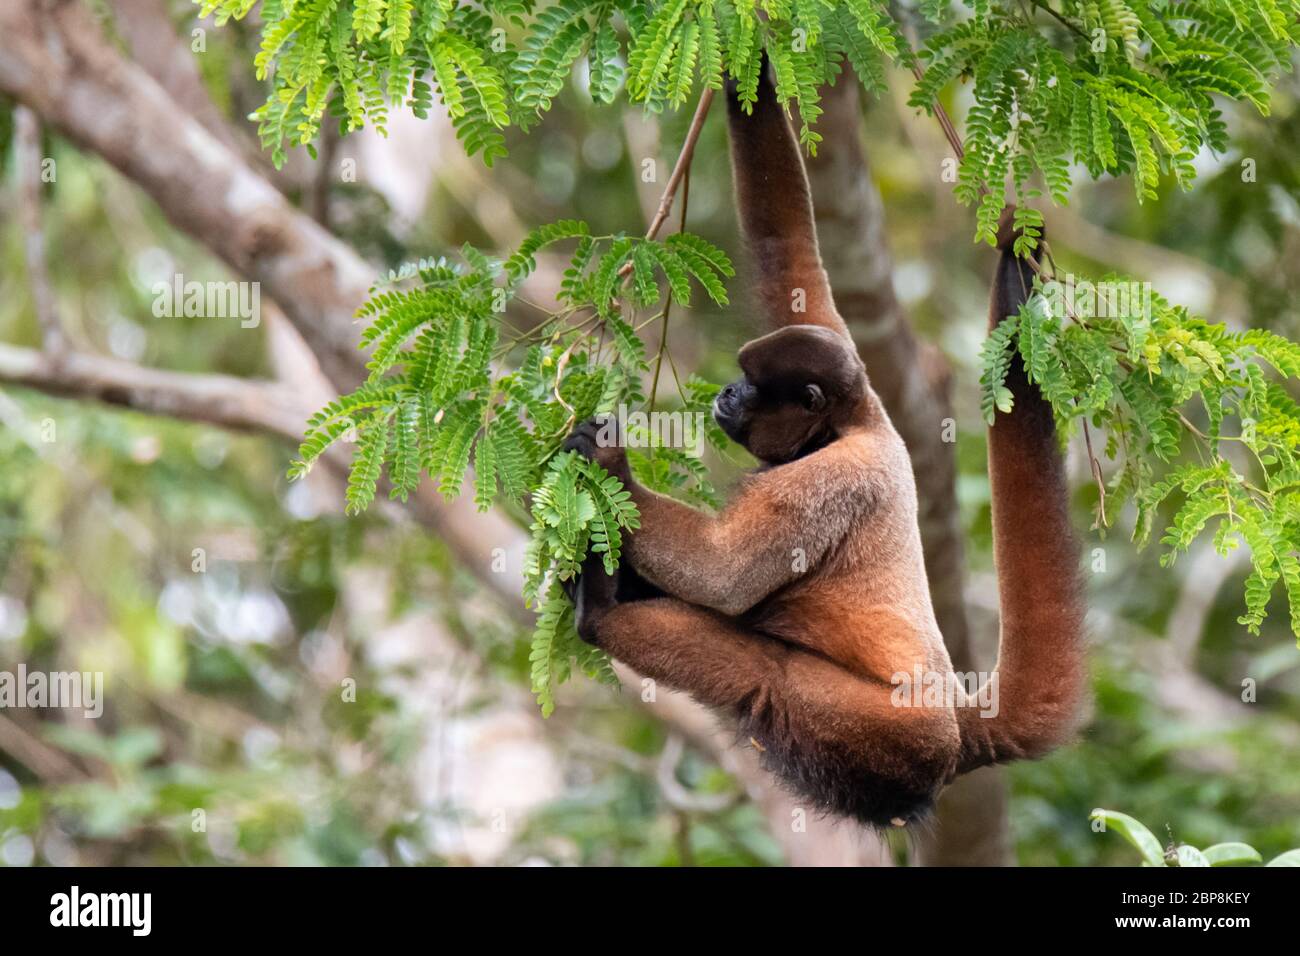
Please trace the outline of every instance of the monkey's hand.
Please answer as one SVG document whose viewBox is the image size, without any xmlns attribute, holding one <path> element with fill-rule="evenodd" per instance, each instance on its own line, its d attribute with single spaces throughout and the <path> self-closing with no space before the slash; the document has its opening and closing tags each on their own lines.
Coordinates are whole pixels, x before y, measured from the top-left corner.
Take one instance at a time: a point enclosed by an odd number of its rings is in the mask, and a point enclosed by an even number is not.
<svg viewBox="0 0 1300 956">
<path fill-rule="evenodd" d="M 563 451 L 576 451 L 584 457 L 598 463 L 610 474 L 618 478 L 627 486 L 631 481 L 631 473 L 617 420 L 611 417 L 590 419 L 578 425 L 566 440 L 562 447 Z"/>
</svg>

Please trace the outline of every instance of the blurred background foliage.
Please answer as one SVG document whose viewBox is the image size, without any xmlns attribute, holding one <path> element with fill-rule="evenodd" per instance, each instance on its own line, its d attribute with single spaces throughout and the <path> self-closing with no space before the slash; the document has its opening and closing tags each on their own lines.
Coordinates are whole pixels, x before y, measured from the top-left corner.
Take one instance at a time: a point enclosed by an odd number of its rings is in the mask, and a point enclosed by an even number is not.
<svg viewBox="0 0 1300 956">
<path fill-rule="evenodd" d="M 527 703 L 525 635 L 431 535 L 383 509 L 345 521 L 337 484 L 287 484 L 288 444 L 3 387 L 0 401 L 0 670 L 103 670 L 106 713 L 92 722 L 76 712 L 0 711 L 0 864 L 203 863 L 361 864 L 522 863 L 772 865 L 782 852 L 726 773 L 689 750 L 664 771 L 665 731 L 622 695 L 594 686 L 565 686 L 556 715 L 543 726 Z M 1073 456 L 1077 520 L 1090 550 L 1094 704 L 1080 743 L 1010 771 L 1016 858 L 1025 865 L 1132 864 L 1128 844 L 1091 832 L 1087 813 L 1100 805 L 1130 812 L 1165 837 L 1199 844 L 1244 839 L 1269 858 L 1300 843 L 1300 658 L 1281 612 L 1253 639 L 1235 622 L 1245 568 L 1195 554 L 1163 570 L 1154 551 L 1133 553 L 1123 528 L 1088 532 L 1097 499 L 1081 455 Z M 640 181 L 644 156 L 669 164 L 689 118 L 591 106 L 577 74 L 543 123 L 490 172 L 464 159 L 444 122 L 397 124 L 387 143 L 368 133 L 330 144 L 319 164 L 294 155 L 276 184 L 384 268 L 466 243 L 505 250 L 530 226 L 562 217 L 586 218 L 597 232 L 641 229 L 660 187 Z M 1272 117 L 1232 111 L 1233 153 L 1203 158 L 1197 188 L 1138 207 L 1130 183 L 1077 177 L 1070 208 L 1046 213 L 1061 271 L 1127 270 L 1209 319 L 1300 337 L 1300 83 L 1292 75 L 1277 92 Z M 59 314 L 69 337 L 85 348 L 169 369 L 270 377 L 274 370 L 265 332 L 227 320 L 153 317 L 151 285 L 180 271 L 189 279 L 229 279 L 221 264 L 173 229 L 148 199 L 102 161 L 47 132 L 43 153 L 56 161 L 57 182 L 44 188 L 46 245 Z M 969 599 L 980 644 L 996 642 L 996 607 L 976 366 L 992 259 L 937 173 L 943 152 L 932 122 L 903 106 L 911 78 L 893 76 L 891 97 L 865 104 L 866 147 L 886 208 L 897 290 L 921 335 L 940 345 L 956 371 L 960 498 L 968 539 Z M 0 102 L 0 341 L 34 346 L 39 340 L 15 209 L 12 104 Z M 250 75 L 256 33 L 247 23 L 206 30 L 198 62 L 212 100 L 236 122 L 263 98 Z M 707 124 L 690 180 L 689 225 L 739 258 L 722 123 Z M 698 309 L 674 325 L 671 344 L 679 369 L 728 380 L 736 347 L 754 329 L 742 304 L 723 316 Z M 190 36 L 192 6 L 180 0 L 168 5 L 180 34 Z M 341 182 L 329 165 L 356 156 L 357 182 Z M 417 173 L 372 158 L 400 148 Z M 1242 160 L 1254 160 L 1257 182 L 1242 182 Z M 1256 682 L 1256 701 L 1241 703 L 1245 679 Z"/>
</svg>

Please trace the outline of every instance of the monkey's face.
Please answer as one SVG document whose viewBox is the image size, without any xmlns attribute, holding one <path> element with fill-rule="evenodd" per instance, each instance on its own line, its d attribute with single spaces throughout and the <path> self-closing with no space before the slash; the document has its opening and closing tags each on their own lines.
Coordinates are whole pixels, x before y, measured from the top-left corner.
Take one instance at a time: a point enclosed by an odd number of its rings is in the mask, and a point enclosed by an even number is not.
<svg viewBox="0 0 1300 956">
<path fill-rule="evenodd" d="M 815 326 L 790 326 L 746 344 L 737 356 L 744 377 L 725 387 L 714 401 L 714 417 L 726 434 L 765 464 L 788 462 L 836 437 L 835 433 L 859 408 L 867 390 L 864 368 L 850 343 L 831 330 Z"/>
</svg>

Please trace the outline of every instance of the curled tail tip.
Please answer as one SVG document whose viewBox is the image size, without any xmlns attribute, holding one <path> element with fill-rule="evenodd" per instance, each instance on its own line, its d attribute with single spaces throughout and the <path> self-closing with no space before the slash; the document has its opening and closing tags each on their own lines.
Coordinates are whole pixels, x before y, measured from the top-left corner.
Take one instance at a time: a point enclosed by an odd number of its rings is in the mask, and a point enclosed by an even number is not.
<svg viewBox="0 0 1300 956">
<path fill-rule="evenodd" d="M 997 229 L 996 246 L 1001 252 L 1012 252 L 1014 243 L 1021 233 L 1015 226 L 1015 216 L 1017 209 L 1014 203 L 1006 205 L 1001 215 Z M 1045 230 L 1040 228 L 1039 242 L 1045 237 Z"/>
</svg>

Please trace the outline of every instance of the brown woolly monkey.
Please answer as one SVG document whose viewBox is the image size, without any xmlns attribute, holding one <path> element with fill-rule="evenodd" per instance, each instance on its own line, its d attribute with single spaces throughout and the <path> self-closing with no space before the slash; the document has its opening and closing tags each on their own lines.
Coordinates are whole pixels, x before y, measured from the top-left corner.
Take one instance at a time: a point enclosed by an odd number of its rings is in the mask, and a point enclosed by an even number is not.
<svg viewBox="0 0 1300 956">
<path fill-rule="evenodd" d="M 1067 489 L 1051 411 L 1016 359 L 1007 381 L 1016 405 L 989 433 L 995 552 L 1003 614 L 995 707 L 981 707 L 959 687 L 953 698 L 899 696 L 897 674 L 956 684 L 932 608 L 918 527 L 916 490 L 908 453 L 867 377 L 834 302 L 818 249 L 809 191 L 796 139 L 765 72 L 752 115 L 743 113 L 729 90 L 732 159 L 742 228 L 756 267 L 759 299 L 775 331 L 745 345 L 738 354 L 743 377 L 720 392 L 713 411 L 723 430 L 762 462 L 723 512 L 712 517 L 637 485 L 620 446 L 599 447 L 597 423 L 582 424 L 566 443 L 621 478 L 641 511 L 641 528 L 627 541 L 620 573 L 608 577 L 596 559 L 587 564 L 574 590 L 579 633 L 634 669 L 738 719 L 740 739 L 752 738 L 764 764 L 819 809 L 879 826 L 916 821 L 955 776 L 986 764 L 1042 754 L 1072 733 L 1082 679 L 1082 606 L 1077 573 L 1077 548 L 1067 515 Z M 1018 311 L 1032 282 L 1028 268 L 1013 256 L 1009 214 L 999 236 L 1000 259 L 993 287 L 990 324 Z M 801 296 L 807 311 L 792 310 Z"/>
</svg>

